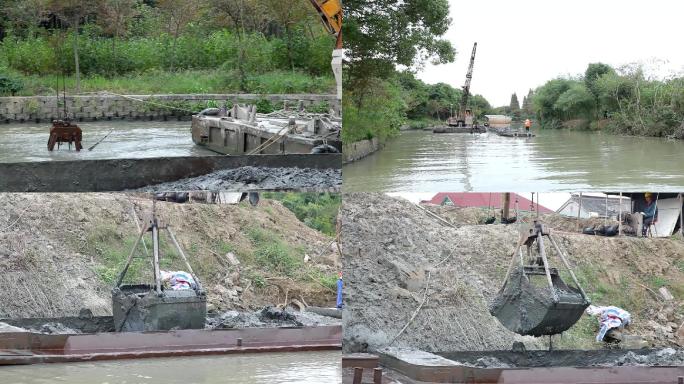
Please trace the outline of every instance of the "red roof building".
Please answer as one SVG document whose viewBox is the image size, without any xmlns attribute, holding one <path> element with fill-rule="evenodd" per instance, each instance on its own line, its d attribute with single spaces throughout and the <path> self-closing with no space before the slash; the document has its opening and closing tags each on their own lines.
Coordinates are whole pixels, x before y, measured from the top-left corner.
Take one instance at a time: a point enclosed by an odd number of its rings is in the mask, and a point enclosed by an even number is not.
<svg viewBox="0 0 684 384">
<path fill-rule="evenodd" d="M 503 202 L 503 193 L 478 193 L 456 192 L 439 192 L 432 199 L 422 202 L 437 205 L 444 205 L 460 207 L 475 207 L 501 209 Z M 518 209 L 522 211 L 537 211 L 536 202 L 532 208 L 532 201 L 516 193 L 511 193 L 511 208 L 515 208 L 516 199 L 518 204 Z M 554 211 L 539 204 L 539 213 L 553 213 Z"/>
</svg>

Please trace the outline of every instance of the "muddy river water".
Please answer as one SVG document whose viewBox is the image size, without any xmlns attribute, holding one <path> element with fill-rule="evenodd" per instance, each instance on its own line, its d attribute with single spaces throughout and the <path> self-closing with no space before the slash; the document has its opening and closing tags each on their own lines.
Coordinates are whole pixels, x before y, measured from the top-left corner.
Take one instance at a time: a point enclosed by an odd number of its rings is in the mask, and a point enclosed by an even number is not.
<svg viewBox="0 0 684 384">
<path fill-rule="evenodd" d="M 51 152 L 47 150 L 50 124 L 46 123 L 0 124 L 0 162 L 19 162 L 86 159 L 141 158 L 172 156 L 210 155 L 215 153 L 195 145 L 192 141 L 189 121 L 102 121 L 77 123 L 83 131 L 83 150 L 78 152 L 65 145 Z M 105 136 L 109 131 L 113 132 L 91 151 L 87 149 Z"/>
<path fill-rule="evenodd" d="M 7 384 L 67 383 L 72 384 L 186 384 L 215 384 L 232 383 L 236 384 L 269 383 L 273 384 L 290 383 L 312 384 L 321 383 L 341 383 L 341 351 L 320 351 L 318 352 L 274 353 L 172 358 L 158 358 L 85 363 L 45 364 L 40 365 L 0 367 L 0 382 Z"/>
<path fill-rule="evenodd" d="M 365 158 L 343 167 L 343 190 L 348 192 L 363 191 L 403 192 L 408 191 L 569 191 L 650 190 L 671 191 L 684 189 L 684 142 L 656 138 L 628 137 L 607 134 L 554 130 L 538 131 L 536 137 L 527 139 L 500 137 L 493 133 L 475 134 L 434 134 L 429 131 L 407 131 L 389 142 L 385 148 Z"/>
</svg>

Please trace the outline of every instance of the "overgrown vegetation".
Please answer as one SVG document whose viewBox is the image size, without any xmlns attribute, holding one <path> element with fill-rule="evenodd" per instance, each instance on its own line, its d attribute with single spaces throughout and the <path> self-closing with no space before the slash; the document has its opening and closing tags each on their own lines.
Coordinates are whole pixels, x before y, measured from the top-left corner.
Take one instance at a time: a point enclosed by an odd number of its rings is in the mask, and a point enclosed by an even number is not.
<svg viewBox="0 0 684 384">
<path fill-rule="evenodd" d="M 644 68 L 640 65 L 627 65 L 616 69 L 602 63 L 593 63 L 588 65 L 587 69 L 583 75 L 573 77 L 552 79 L 534 92 L 533 102 L 534 110 L 543 128 L 560 128 L 572 125 L 590 129 L 601 129 L 615 133 L 631 135 L 684 138 L 684 77 L 673 77 L 661 80 L 646 76 Z"/>
<path fill-rule="evenodd" d="M 122 236 L 113 226 L 97 225 L 90 230 L 86 239 L 86 253 L 99 258 L 101 264 L 95 269 L 99 277 L 105 284 L 112 286 L 116 283 L 131 250 L 138 236 L 133 235 Z M 138 245 L 132 261 L 123 281 L 125 283 L 153 283 L 153 278 L 150 265 L 152 251 L 148 240 L 146 250 L 142 243 Z M 181 263 L 181 259 L 173 245 L 165 237 L 160 236 L 160 253 L 165 256 L 160 260 L 160 268 L 165 269 L 184 269 Z"/>
<path fill-rule="evenodd" d="M 341 195 L 328 193 L 296 193 L 266 192 L 263 197 L 281 201 L 285 207 L 292 211 L 299 220 L 309 227 L 317 230 L 330 236 L 336 236 L 336 228 L 337 216 L 341 203 Z"/>
<path fill-rule="evenodd" d="M 437 94 L 431 100 L 425 97 L 425 93 L 432 93 L 434 86 L 446 89 L 446 85 L 428 86 L 411 74 L 427 60 L 442 63 L 454 61 L 455 51 L 449 42 L 440 38 L 447 30 L 451 22 L 449 16 L 449 3 L 445 0 L 418 0 L 398 2 L 388 0 L 374 1 L 355 0 L 345 2 L 345 23 L 343 29 L 348 56 L 344 71 L 344 93 L 345 127 L 342 140 L 347 143 L 364 139 L 378 138 L 382 140 L 397 134 L 400 128 L 408 119 L 443 118 L 453 95 Z M 400 66 L 408 69 L 402 73 L 396 69 Z"/>
<path fill-rule="evenodd" d="M 254 259 L 257 264 L 269 271 L 291 277 L 295 277 L 298 273 L 303 264 L 303 258 L 302 251 L 293 249 L 290 245 L 281 240 L 278 236 L 273 233 L 257 227 L 250 227 L 247 233 L 255 248 L 254 255 Z"/>
<path fill-rule="evenodd" d="M 0 83 L 0 94 L 53 94 L 57 78 L 66 72 L 68 88 L 77 93 L 109 90 L 115 92 L 160 93 L 242 92 L 263 93 L 330 92 L 335 88 L 330 66 L 330 56 L 335 40 L 325 31 L 308 1 L 281 2 L 274 0 L 222 0 L 218 1 L 198 0 L 181 1 L 169 0 L 146 1 L 142 0 L 27 0 L 12 0 L 0 10 L 0 76 L 8 79 L 15 85 L 11 88 Z"/>
</svg>

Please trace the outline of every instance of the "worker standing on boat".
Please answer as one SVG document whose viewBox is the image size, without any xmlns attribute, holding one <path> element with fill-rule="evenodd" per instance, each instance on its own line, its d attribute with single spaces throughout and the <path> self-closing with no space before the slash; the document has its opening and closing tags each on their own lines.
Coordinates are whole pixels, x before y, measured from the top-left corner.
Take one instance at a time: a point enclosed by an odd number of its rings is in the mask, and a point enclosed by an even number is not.
<svg viewBox="0 0 684 384">
<path fill-rule="evenodd" d="M 525 127 L 525 132 L 529 134 L 531 126 L 531 121 L 528 117 L 528 119 L 526 119 L 524 123 Z"/>
</svg>

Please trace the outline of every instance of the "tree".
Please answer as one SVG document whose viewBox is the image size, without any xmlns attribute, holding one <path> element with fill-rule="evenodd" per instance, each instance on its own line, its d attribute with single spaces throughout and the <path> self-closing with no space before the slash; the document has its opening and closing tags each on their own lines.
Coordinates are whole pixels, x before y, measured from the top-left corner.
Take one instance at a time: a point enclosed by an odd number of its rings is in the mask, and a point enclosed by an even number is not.
<svg viewBox="0 0 684 384">
<path fill-rule="evenodd" d="M 157 5 L 159 7 L 166 22 L 166 26 L 169 33 L 173 38 L 172 55 L 172 60 L 170 68 L 173 72 L 176 62 L 176 49 L 178 37 L 185 29 L 197 16 L 200 12 L 201 8 L 204 3 L 200 0 L 158 0 Z"/>
<path fill-rule="evenodd" d="M 527 96 L 524 97 L 522 107 L 523 112 L 527 115 L 531 115 L 533 113 L 533 109 L 532 102 L 534 95 L 534 93 L 532 89 L 530 89 L 527 95 Z"/>
<path fill-rule="evenodd" d="M 542 125 L 549 123 L 554 119 L 559 119 L 560 117 L 557 110 L 554 109 L 554 106 L 559 97 L 568 90 L 573 82 L 573 80 L 561 78 L 557 78 L 549 81 L 537 89 L 533 98 L 533 102 L 534 108 Z"/>
<path fill-rule="evenodd" d="M 420 66 L 425 60 L 431 60 L 436 63 L 446 63 L 454 60 L 455 51 L 450 42 L 439 38 L 445 34 L 451 22 L 449 16 L 449 5 L 447 0 L 408 0 L 400 2 L 392 0 L 347 0 L 345 4 L 345 20 L 343 26 L 343 34 L 347 51 L 347 65 L 345 72 L 347 82 L 346 89 L 353 89 L 360 103 L 372 77 L 386 78 L 390 76 L 398 65 L 408 67 Z"/>
<path fill-rule="evenodd" d="M 13 27 L 14 31 L 26 31 L 26 36 L 33 37 L 39 22 L 46 16 L 47 0 L 9 0 L 4 7 L 0 7 L 0 19 L 6 18 L 5 24 L 9 27 Z"/>
<path fill-rule="evenodd" d="M 584 83 L 589 92 L 593 95 L 595 106 L 596 116 L 597 120 L 599 118 L 600 100 L 600 90 L 598 86 L 598 79 L 605 75 L 605 74 L 614 73 L 613 68 L 606 64 L 600 63 L 590 63 L 587 68 L 585 72 L 584 79 Z"/>
<path fill-rule="evenodd" d="M 511 113 L 515 115 L 519 115 L 520 111 L 520 105 L 516 93 L 513 93 L 511 97 L 510 106 Z"/>
<path fill-rule="evenodd" d="M 310 8 L 312 8 L 308 0 L 305 2 L 301 0 L 293 1 L 271 0 L 266 0 L 272 18 L 277 21 L 280 26 L 285 29 L 285 37 L 288 61 L 292 72 L 295 69 L 294 54 L 295 45 L 294 26 L 306 19 L 308 15 L 312 12 Z"/>
<path fill-rule="evenodd" d="M 562 118 L 574 118 L 583 115 L 588 115 L 594 107 L 594 97 L 584 84 L 579 82 L 573 82 L 566 91 L 561 94 L 555 102 L 553 107 Z"/>
<path fill-rule="evenodd" d="M 79 26 L 82 19 L 97 9 L 97 4 L 96 0 L 49 0 L 47 8 L 60 17 L 67 20 L 69 22 L 73 36 L 73 45 L 76 85 L 76 93 L 80 93 L 80 73 L 78 44 Z"/>
<path fill-rule="evenodd" d="M 138 8 L 139 0 L 100 0 L 99 9 L 98 23 L 105 33 L 112 37 L 112 51 L 114 52 L 116 48 L 116 40 L 126 35 L 131 22 L 132 18 L 138 15 Z"/>
</svg>

